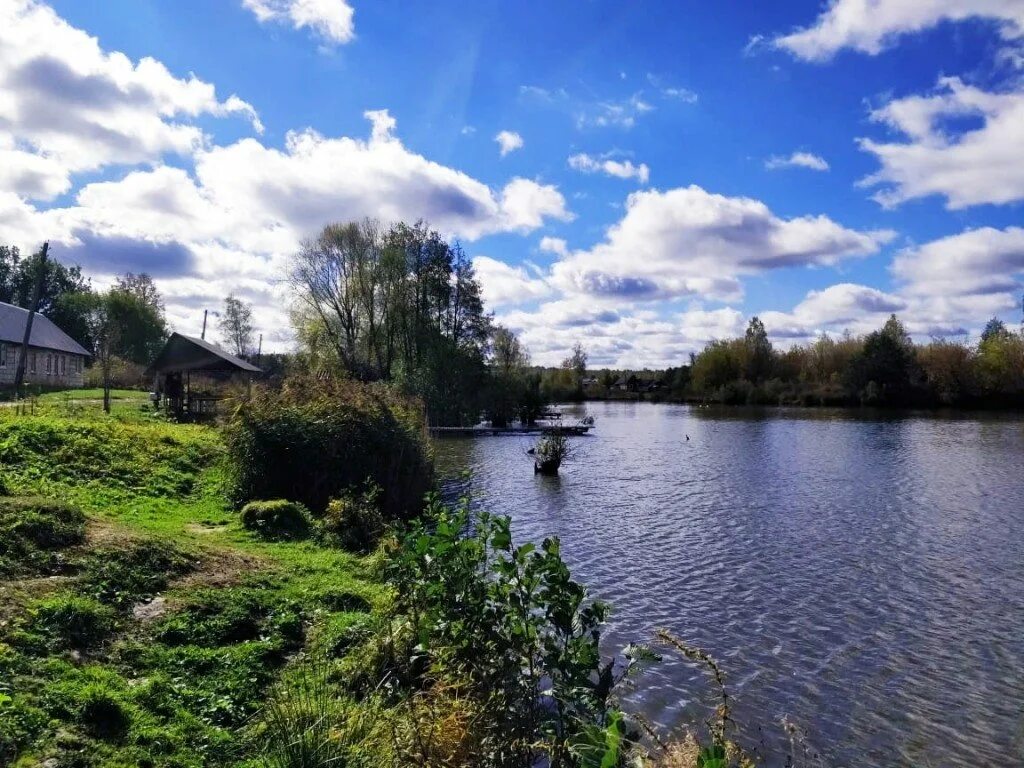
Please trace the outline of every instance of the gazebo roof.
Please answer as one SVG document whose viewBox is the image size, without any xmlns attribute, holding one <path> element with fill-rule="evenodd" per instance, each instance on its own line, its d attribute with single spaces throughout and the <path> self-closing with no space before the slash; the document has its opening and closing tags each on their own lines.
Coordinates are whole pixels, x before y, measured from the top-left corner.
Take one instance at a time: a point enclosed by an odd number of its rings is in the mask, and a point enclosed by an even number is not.
<svg viewBox="0 0 1024 768">
<path fill-rule="evenodd" d="M 147 370 L 147 374 L 161 374 L 191 371 L 261 373 L 260 369 L 244 360 L 232 355 L 215 345 L 202 339 L 187 336 L 174 332 L 170 337 L 161 351 Z"/>
</svg>

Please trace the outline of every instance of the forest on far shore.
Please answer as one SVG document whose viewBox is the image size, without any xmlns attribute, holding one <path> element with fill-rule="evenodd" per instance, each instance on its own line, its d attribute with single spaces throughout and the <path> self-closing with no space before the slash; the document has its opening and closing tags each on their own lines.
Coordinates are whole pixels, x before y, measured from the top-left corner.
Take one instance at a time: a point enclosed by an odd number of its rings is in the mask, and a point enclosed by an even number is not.
<svg viewBox="0 0 1024 768">
<path fill-rule="evenodd" d="M 1024 331 L 1013 331 L 997 318 L 990 319 L 977 343 L 942 338 L 916 344 L 895 314 L 880 329 L 859 337 L 848 333 L 835 338 L 824 334 L 810 343 L 777 350 L 760 318 L 752 318 L 743 337 L 712 341 L 700 353 L 692 354 L 687 364 L 660 370 L 583 370 L 570 358 L 559 368 L 533 370 L 543 400 L 564 401 L 645 397 L 650 400 L 705 402 L 721 404 L 1008 408 L 1024 408 Z"/>
</svg>

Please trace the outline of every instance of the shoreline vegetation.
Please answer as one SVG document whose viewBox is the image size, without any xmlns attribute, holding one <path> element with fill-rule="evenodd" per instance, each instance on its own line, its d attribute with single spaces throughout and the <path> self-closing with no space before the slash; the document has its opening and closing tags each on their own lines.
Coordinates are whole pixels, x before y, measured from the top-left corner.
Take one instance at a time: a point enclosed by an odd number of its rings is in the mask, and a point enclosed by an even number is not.
<svg viewBox="0 0 1024 768">
<path fill-rule="evenodd" d="M 344 381 L 324 383 L 312 398 L 302 381 L 287 381 L 279 388 L 262 388 L 218 425 L 176 424 L 154 414 L 145 393 L 119 392 L 114 411 L 56 393 L 39 397 L 34 414 L 0 411 L 0 764 L 16 766 L 175 766 L 533 766 L 540 760 L 554 766 L 737 766 L 750 764 L 737 744 L 720 673 L 709 657 L 676 638 L 655 638 L 608 658 L 599 638 L 609 606 L 589 597 L 564 564 L 557 539 L 519 545 L 512 541 L 508 520 L 441 503 L 432 493 L 432 464 L 420 404 L 381 386 Z M 642 685 L 644 668 L 664 652 L 679 653 L 709 673 L 707 721 L 667 735 L 620 708 L 620 684 Z"/>
</svg>

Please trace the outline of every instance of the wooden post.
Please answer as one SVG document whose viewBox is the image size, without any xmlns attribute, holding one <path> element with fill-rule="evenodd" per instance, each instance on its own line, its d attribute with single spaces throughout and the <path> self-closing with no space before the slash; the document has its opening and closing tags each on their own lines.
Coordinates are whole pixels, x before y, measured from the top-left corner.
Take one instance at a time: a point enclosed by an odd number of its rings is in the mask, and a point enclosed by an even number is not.
<svg viewBox="0 0 1024 768">
<path fill-rule="evenodd" d="M 40 255 L 40 260 L 38 266 L 38 273 L 29 310 L 19 357 L 17 364 L 14 386 L 15 398 L 20 398 L 26 368 L 32 328 L 42 289 L 42 285 L 46 272 L 46 263 L 48 252 L 48 242 L 44 242 Z"/>
<path fill-rule="evenodd" d="M 259 367 L 261 362 L 262 342 L 263 338 L 263 334 L 260 332 L 257 354 L 256 366 Z"/>
<path fill-rule="evenodd" d="M 204 309 L 204 315 L 201 335 L 201 339 L 205 341 L 205 335 L 207 323 L 208 310 Z"/>
</svg>

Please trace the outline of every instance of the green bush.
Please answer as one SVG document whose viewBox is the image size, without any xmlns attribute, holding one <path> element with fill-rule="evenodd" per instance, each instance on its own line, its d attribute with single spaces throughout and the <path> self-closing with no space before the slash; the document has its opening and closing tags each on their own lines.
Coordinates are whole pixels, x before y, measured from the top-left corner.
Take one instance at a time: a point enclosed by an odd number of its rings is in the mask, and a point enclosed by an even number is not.
<svg viewBox="0 0 1024 768">
<path fill-rule="evenodd" d="M 396 679 L 410 681 L 412 686 L 435 685 L 434 675 L 443 676 L 436 686 L 443 688 L 445 681 L 457 681 L 461 698 L 472 702 L 472 761 L 484 764 L 579 764 L 573 748 L 595 734 L 614 736 L 621 743 L 628 737 L 621 729 L 622 717 L 613 702 L 613 690 L 619 679 L 652 654 L 641 648 L 629 649 L 621 666 L 600 656 L 600 627 L 606 616 L 605 604 L 588 599 L 584 586 L 572 580 L 556 539 L 547 539 L 540 545 L 513 545 L 508 519 L 434 506 L 421 522 L 416 522 L 393 553 L 389 569 L 400 614 L 407 619 L 415 648 L 397 655 Z M 612 758 L 582 763 L 613 766 L 621 764 L 618 750 Z"/>
<path fill-rule="evenodd" d="M 308 535 L 310 527 L 310 516 L 308 510 L 301 504 L 281 499 L 275 500 L 249 502 L 241 509 L 241 520 L 243 527 L 256 533 L 264 539 L 299 539 Z"/>
<path fill-rule="evenodd" d="M 115 617 L 111 609 L 93 599 L 73 594 L 62 594 L 39 601 L 31 608 L 29 626 L 31 633 L 42 637 L 47 644 L 60 648 L 83 650 L 97 645 L 107 637 L 114 627 Z"/>
<path fill-rule="evenodd" d="M 85 517 L 79 509 L 66 503 L 43 498 L 29 497 L 0 497 L 0 574 L 9 576 L 57 572 L 61 566 L 59 550 L 83 542 L 85 530 Z"/>
<path fill-rule="evenodd" d="M 315 513 L 323 513 L 330 500 L 364 488 L 367 478 L 383 490 L 378 503 L 386 520 L 410 517 L 423 508 L 423 499 L 432 482 L 432 468 L 420 408 L 383 386 L 358 385 L 350 382 L 290 381 L 280 391 L 262 391 L 240 407 L 226 429 L 233 476 L 232 498 L 237 505 L 260 499 L 286 498 L 301 502 Z"/>
<path fill-rule="evenodd" d="M 374 546 L 383 532 L 386 524 L 379 505 L 380 489 L 371 485 L 366 491 L 357 495 L 346 495 L 330 501 L 320 523 L 322 532 L 327 540 L 336 542 L 347 549 L 359 552 L 366 552 Z"/>
</svg>

